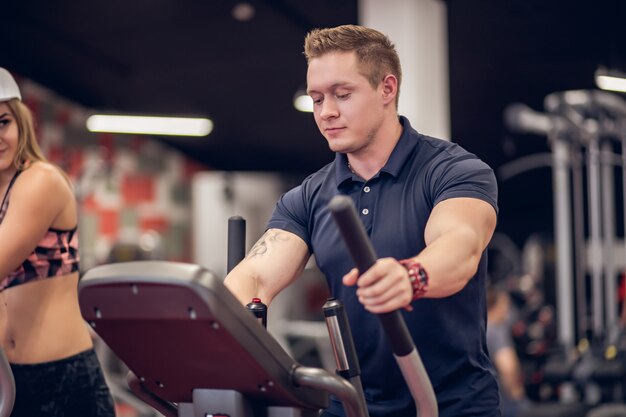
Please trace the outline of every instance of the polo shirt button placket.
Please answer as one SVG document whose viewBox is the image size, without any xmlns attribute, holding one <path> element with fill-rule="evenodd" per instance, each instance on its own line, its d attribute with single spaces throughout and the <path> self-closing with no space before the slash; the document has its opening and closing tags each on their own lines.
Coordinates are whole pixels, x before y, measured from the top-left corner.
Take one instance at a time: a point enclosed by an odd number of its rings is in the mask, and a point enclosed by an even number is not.
<svg viewBox="0 0 626 417">
<path fill-rule="evenodd" d="M 361 188 L 362 193 L 362 197 L 361 202 L 362 203 L 360 212 L 362 221 L 366 230 L 369 236 L 371 232 L 372 224 L 372 218 L 370 215 L 370 211 L 368 207 L 372 203 L 371 200 L 372 197 L 370 193 L 372 191 L 370 185 L 364 185 L 362 189 Z"/>
</svg>

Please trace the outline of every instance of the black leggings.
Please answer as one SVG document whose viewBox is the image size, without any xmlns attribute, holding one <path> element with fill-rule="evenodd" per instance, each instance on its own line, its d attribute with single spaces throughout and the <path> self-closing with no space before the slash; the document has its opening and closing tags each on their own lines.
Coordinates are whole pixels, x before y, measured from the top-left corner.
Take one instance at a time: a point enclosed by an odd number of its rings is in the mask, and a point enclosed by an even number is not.
<svg viewBox="0 0 626 417">
<path fill-rule="evenodd" d="M 16 396 L 15 403 L 11 417 L 115 417 L 114 404 L 94 350 L 90 349 L 76 355 L 56 361 L 36 364 L 10 364 L 16 383 Z"/>
</svg>

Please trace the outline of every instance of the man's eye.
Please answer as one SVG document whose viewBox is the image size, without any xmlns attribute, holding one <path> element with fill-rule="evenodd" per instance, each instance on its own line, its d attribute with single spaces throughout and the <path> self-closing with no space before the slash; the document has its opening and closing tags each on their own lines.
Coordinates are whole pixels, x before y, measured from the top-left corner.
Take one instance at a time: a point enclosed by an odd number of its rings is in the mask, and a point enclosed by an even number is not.
<svg viewBox="0 0 626 417">
<path fill-rule="evenodd" d="M 337 94 L 336 96 L 337 98 L 342 100 L 347 99 L 350 95 L 350 93 L 345 93 L 347 94 Z"/>
</svg>

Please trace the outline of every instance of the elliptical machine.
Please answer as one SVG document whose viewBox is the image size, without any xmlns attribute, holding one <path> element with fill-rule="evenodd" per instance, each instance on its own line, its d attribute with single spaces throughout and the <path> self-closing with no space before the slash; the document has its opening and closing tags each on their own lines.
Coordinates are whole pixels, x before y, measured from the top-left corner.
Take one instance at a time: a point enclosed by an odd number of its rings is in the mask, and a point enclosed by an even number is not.
<svg viewBox="0 0 626 417">
<path fill-rule="evenodd" d="M 328 404 L 327 392 L 336 395 L 342 402 L 348 417 L 367 417 L 364 398 L 352 378 L 347 379 L 322 369 L 302 366 L 293 360 L 228 290 L 215 275 L 200 266 L 173 262 L 144 261 L 106 265 L 94 268 L 85 274 L 80 284 L 79 297 L 83 317 L 129 368 L 128 384 L 137 396 L 167 417 L 196 417 L 217 416 L 252 417 L 313 416 Z M 407 384 L 416 402 L 419 417 L 436 417 L 438 413 L 435 395 L 422 363 L 399 312 L 379 316 Z M 348 197 L 338 197 L 329 206 L 359 269 L 365 270 L 375 262 L 375 256 L 352 202 Z M 343 339 L 348 335 L 339 331 Z"/>
</svg>

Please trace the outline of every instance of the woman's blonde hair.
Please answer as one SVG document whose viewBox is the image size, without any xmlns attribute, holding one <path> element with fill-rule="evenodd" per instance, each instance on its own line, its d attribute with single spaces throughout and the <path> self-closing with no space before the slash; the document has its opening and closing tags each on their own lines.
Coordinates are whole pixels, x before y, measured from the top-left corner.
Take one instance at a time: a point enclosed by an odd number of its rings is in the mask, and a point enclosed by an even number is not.
<svg viewBox="0 0 626 417">
<path fill-rule="evenodd" d="M 16 153 L 14 157 L 13 163 L 16 169 L 21 170 L 27 167 L 27 164 L 31 164 L 37 161 L 49 162 L 43 154 L 36 137 L 34 124 L 32 114 L 28 107 L 22 103 L 19 99 L 12 99 L 6 102 L 14 117 L 18 128 L 18 140 Z"/>
</svg>

